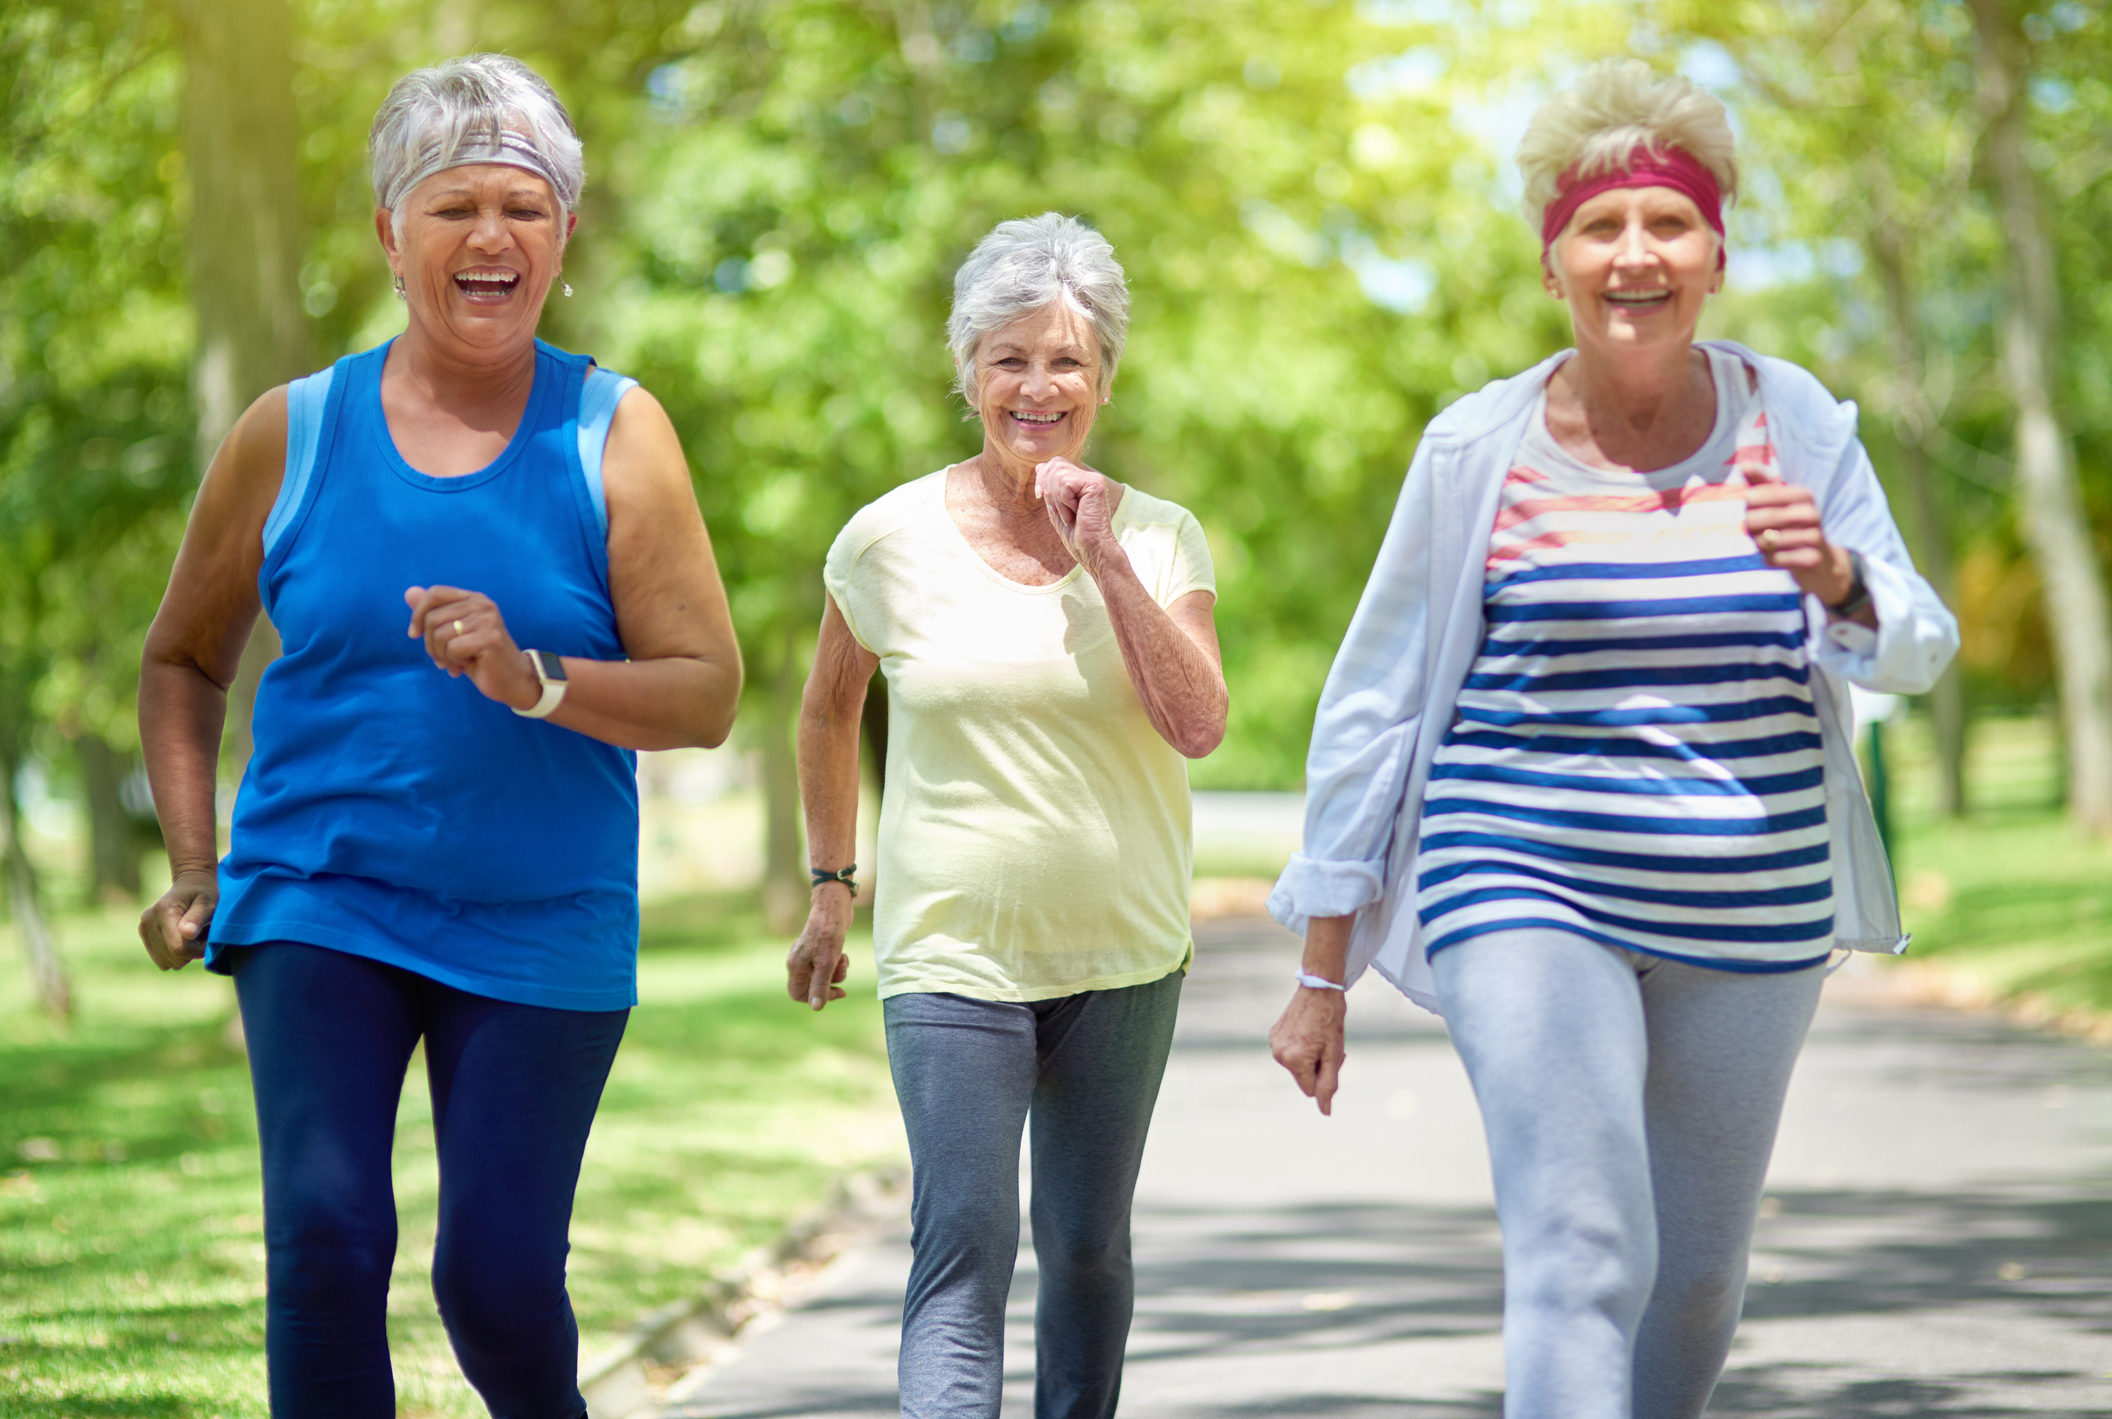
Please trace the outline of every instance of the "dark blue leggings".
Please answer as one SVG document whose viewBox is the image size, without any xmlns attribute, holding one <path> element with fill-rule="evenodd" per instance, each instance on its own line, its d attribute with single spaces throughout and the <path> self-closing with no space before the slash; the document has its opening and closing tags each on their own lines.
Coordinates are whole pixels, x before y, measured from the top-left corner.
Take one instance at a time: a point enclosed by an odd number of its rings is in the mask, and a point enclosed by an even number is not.
<svg viewBox="0 0 2112 1419">
<path fill-rule="evenodd" d="M 229 952 L 247 1040 L 262 1150 L 268 1271 L 267 1344 L 272 1414 L 283 1419 L 392 1419 L 396 1403 L 385 1329 L 386 1296 L 398 1237 L 390 1164 L 397 1107 L 413 1048 L 424 1040 L 441 1179 L 433 1284 L 439 1310 L 464 1373 L 497 1419 L 578 1419 L 586 1410 L 577 1386 L 577 1329 L 564 1285 L 569 1222 L 583 1148 L 629 1012 L 570 1011 L 496 1001 L 348 953 L 289 943 Z"/>
</svg>

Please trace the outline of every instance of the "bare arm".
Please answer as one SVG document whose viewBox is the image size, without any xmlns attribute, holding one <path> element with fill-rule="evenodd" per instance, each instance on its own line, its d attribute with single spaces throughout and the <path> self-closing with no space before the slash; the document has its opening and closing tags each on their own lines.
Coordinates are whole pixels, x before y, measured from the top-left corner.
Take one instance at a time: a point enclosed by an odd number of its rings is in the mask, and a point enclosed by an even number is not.
<svg viewBox="0 0 2112 1419">
<path fill-rule="evenodd" d="M 1214 593 L 1197 590 L 1178 598 L 1171 607 L 1161 608 L 1136 574 L 1110 525 L 1122 490 L 1101 475 L 1060 459 L 1042 466 L 1041 485 L 1059 534 L 1100 588 L 1131 681 L 1154 727 L 1168 743 L 1190 759 L 1211 754 L 1224 738 L 1229 703 L 1214 620 Z"/>
<path fill-rule="evenodd" d="M 1330 1114 L 1345 1054 L 1344 1035 L 1347 1002 L 1344 992 L 1300 985 L 1270 1033 L 1272 1056 L 1291 1073 L 1303 1092 L 1316 1100 L 1322 1115 Z M 1344 980 L 1353 915 L 1310 920 L 1301 968 L 1305 973 L 1338 983 Z"/>
<path fill-rule="evenodd" d="M 620 403 L 604 451 L 611 597 L 627 659 L 616 662 L 564 656 L 567 694 L 548 722 L 629 749 L 662 749 L 722 743 L 730 730 L 741 684 L 741 663 L 726 599 L 677 435 L 661 407 L 646 391 L 634 389 Z M 439 586 L 409 588 L 405 598 L 412 612 L 408 634 L 423 637 L 436 665 L 452 674 L 467 674 L 485 695 L 519 709 L 534 705 L 542 690 L 530 662 L 504 625 L 503 609 L 474 590 Z"/>
<path fill-rule="evenodd" d="M 813 668 L 803 693 L 798 729 L 797 758 L 811 866 L 835 872 L 854 860 L 859 790 L 859 730 L 867 688 L 879 658 L 858 643 L 832 597 L 826 607 Z M 814 886 L 808 922 L 788 957 L 788 994 L 818 1010 L 847 993 L 840 986 L 849 968 L 843 945 L 853 912 L 852 891 L 839 882 Z"/>
<path fill-rule="evenodd" d="M 171 889 L 142 915 L 139 932 L 150 957 L 164 970 L 178 969 L 203 955 L 203 939 L 217 901 L 216 776 L 227 694 L 260 608 L 258 576 L 263 557 L 262 530 L 282 481 L 287 433 L 287 397 L 282 386 L 261 396 L 237 422 L 212 460 L 190 515 L 165 595 L 146 639 L 138 696 L 142 750 L 172 869 Z"/>
</svg>

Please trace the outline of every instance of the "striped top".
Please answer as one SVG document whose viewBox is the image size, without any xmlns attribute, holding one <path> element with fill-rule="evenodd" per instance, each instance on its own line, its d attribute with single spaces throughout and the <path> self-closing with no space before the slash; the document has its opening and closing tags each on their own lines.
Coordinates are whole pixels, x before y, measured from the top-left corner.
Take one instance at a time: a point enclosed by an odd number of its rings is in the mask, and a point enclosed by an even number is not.
<svg viewBox="0 0 2112 1419">
<path fill-rule="evenodd" d="M 1832 885 L 1820 734 L 1811 695 L 1802 598 L 1790 574 L 1765 566 L 1743 528 L 1748 483 L 1779 479 L 1764 415 L 1736 356 L 1710 351 L 1719 412 L 1703 449 L 1675 466 L 1645 473 L 1591 468 L 1563 450 L 1546 430 L 1544 393 L 1502 491 L 1486 567 L 1486 640 L 1458 698 L 1455 721 L 1433 760 L 1417 856 L 1418 908 L 1428 952 L 1504 929 L 1553 927 L 1626 949 L 1734 971 L 1802 969 L 1827 957 L 1832 933 Z"/>
</svg>

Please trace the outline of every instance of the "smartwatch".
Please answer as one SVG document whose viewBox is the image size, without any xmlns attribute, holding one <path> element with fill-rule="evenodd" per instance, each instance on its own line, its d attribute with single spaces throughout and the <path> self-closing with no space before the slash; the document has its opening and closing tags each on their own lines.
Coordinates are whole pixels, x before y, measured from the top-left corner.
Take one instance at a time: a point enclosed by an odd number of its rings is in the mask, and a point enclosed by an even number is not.
<svg viewBox="0 0 2112 1419">
<path fill-rule="evenodd" d="M 567 677 L 559 654 L 538 650 L 525 650 L 541 686 L 541 693 L 536 703 L 529 708 L 512 710 L 518 716 L 537 719 L 545 718 L 556 710 L 562 702 L 567 688 Z"/>
</svg>

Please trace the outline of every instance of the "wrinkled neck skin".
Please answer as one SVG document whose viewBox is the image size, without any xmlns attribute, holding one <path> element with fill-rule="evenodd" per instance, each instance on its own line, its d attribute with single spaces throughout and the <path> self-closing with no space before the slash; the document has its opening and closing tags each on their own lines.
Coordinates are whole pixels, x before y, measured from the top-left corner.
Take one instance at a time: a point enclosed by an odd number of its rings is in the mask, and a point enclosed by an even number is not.
<svg viewBox="0 0 2112 1419">
<path fill-rule="evenodd" d="M 1632 438 L 1645 438 L 1669 417 L 1691 417 L 1697 406 L 1714 414 L 1714 385 L 1705 353 L 1694 347 L 1691 333 L 1678 345 L 1609 351 L 1580 339 L 1576 356 L 1564 363 L 1550 381 L 1549 399 L 1572 405 L 1592 428 L 1623 433 Z"/>
<path fill-rule="evenodd" d="M 533 385 L 536 363 L 535 339 L 533 333 L 497 349 L 476 348 L 467 358 L 458 342 L 436 339 L 414 314 L 409 328 L 394 344 L 385 360 L 384 378 L 434 404 L 462 410 L 497 407 L 523 408 Z"/>
</svg>

